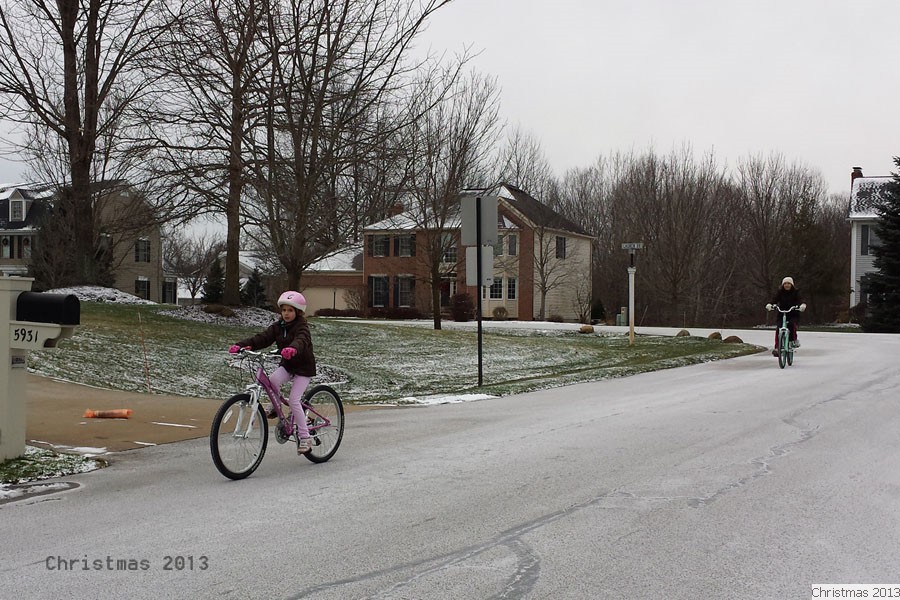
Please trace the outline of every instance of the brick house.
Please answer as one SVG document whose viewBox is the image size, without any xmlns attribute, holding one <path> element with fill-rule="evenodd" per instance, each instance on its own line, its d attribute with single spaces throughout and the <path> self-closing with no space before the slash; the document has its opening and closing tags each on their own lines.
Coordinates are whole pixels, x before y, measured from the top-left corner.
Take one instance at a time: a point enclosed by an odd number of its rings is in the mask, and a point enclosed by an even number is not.
<svg viewBox="0 0 900 600">
<path fill-rule="evenodd" d="M 494 248 L 493 285 L 482 287 L 483 315 L 489 318 L 497 308 L 505 309 L 506 317 L 522 320 L 557 317 L 571 321 L 583 320 L 589 313 L 591 282 L 591 236 L 581 228 L 518 188 L 509 184 L 502 184 L 493 189 L 468 191 L 498 196 L 498 241 Z M 465 251 L 460 246 L 460 222 L 458 216 L 449 219 L 442 231 L 426 230 L 418 225 L 414 213 L 400 212 L 364 228 L 365 245 L 363 275 L 366 284 L 368 308 L 414 307 L 427 314 L 431 312 L 432 299 L 428 265 L 425 259 L 428 240 L 439 234 L 444 241 L 440 269 L 442 276 L 440 299 L 442 309 L 447 309 L 452 295 L 464 291 L 474 298 L 478 288 L 467 285 L 465 278 Z"/>
<path fill-rule="evenodd" d="M 125 182 L 118 181 L 99 184 L 95 207 L 100 226 L 99 230 L 100 242 L 112 255 L 112 271 L 117 289 L 156 302 L 176 303 L 177 279 L 165 273 L 163 268 L 161 227 L 155 223 L 150 205 Z M 0 271 L 6 274 L 27 275 L 33 245 L 40 242 L 40 232 L 35 223 L 43 210 L 52 204 L 53 194 L 51 186 L 23 186 L 6 186 L 0 189 L 0 240 L 3 250 L 0 254 Z"/>
<path fill-rule="evenodd" d="M 864 301 L 864 291 L 861 285 L 861 279 L 865 274 L 875 271 L 874 258 L 871 248 L 880 244 L 874 228 L 878 218 L 874 206 L 881 200 L 884 186 L 894 179 L 890 176 L 865 177 L 860 167 L 854 167 L 851 176 L 851 190 L 848 215 L 851 225 L 851 259 L 850 304 L 851 308 Z"/>
</svg>

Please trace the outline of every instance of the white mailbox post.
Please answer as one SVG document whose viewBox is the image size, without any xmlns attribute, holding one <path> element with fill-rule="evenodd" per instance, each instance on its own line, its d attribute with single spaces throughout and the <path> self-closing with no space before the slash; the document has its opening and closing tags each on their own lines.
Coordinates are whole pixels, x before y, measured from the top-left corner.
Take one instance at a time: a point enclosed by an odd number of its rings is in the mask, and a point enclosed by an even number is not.
<svg viewBox="0 0 900 600">
<path fill-rule="evenodd" d="M 27 354 L 29 350 L 56 347 L 59 340 L 71 336 L 80 319 L 80 306 L 75 296 L 32 293 L 31 288 L 33 279 L 21 277 L 0 277 L 0 370 L 3 376 L 0 391 L 0 461 L 23 456 L 25 449 L 25 431 Z"/>
</svg>

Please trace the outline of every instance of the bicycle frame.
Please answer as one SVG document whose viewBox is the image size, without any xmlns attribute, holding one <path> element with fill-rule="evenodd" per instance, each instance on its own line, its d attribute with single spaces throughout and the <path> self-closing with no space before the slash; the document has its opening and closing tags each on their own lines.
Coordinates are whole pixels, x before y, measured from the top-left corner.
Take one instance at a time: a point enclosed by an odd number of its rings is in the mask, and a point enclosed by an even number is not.
<svg viewBox="0 0 900 600">
<path fill-rule="evenodd" d="M 785 368 L 785 365 L 792 365 L 794 349 L 790 340 L 790 328 L 788 320 L 788 314 L 795 310 L 799 310 L 799 306 L 794 306 L 784 311 L 777 305 L 773 308 L 781 314 L 781 324 L 778 329 L 777 345 L 779 364 L 780 368 Z"/>
<path fill-rule="evenodd" d="M 243 479 L 255 471 L 265 455 L 269 434 L 267 413 L 261 401 L 263 390 L 271 401 L 274 412 L 279 418 L 275 428 L 276 441 L 282 444 L 292 439 L 299 443 L 297 428 L 293 427 L 296 418 L 303 418 L 310 433 L 311 447 L 301 455 L 313 463 L 324 463 L 334 455 L 340 445 L 344 429 L 344 409 L 339 396 L 330 386 L 323 384 L 310 385 L 301 399 L 302 415 L 287 417 L 283 408 L 287 403 L 280 391 L 272 382 L 265 368 L 267 358 L 281 358 L 276 354 L 243 350 L 234 365 L 243 370 L 246 365 L 253 379 L 242 394 L 236 394 L 222 404 L 213 419 L 210 431 L 210 448 L 214 464 L 222 474 L 231 479 Z"/>
<path fill-rule="evenodd" d="M 251 358 L 258 364 L 253 383 L 246 388 L 250 394 L 253 408 L 260 402 L 261 391 L 265 391 L 278 417 L 279 425 L 290 425 L 282 406 L 288 404 L 281 392 L 272 383 L 264 367 L 265 359 L 279 357 L 278 353 L 266 353 L 244 350 L 243 354 Z M 316 411 L 310 404 L 301 399 L 301 405 L 308 420 L 310 415 L 316 416 L 307 424 L 311 437 L 319 430 L 331 425 L 331 421 L 325 416 Z M 251 413 L 251 419 L 248 425 L 248 430 L 252 429 L 254 419 L 257 413 L 254 409 Z M 293 435 L 293 431 L 284 431 L 283 434 L 288 438 Z"/>
</svg>

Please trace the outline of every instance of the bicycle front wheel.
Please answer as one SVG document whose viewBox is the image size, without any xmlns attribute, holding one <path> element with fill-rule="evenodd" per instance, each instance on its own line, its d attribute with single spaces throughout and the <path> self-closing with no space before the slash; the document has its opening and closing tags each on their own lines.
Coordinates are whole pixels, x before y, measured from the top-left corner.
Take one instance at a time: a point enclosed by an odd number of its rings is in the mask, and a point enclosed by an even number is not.
<svg viewBox="0 0 900 600">
<path fill-rule="evenodd" d="M 784 328 L 780 333 L 779 338 L 779 351 L 778 355 L 779 365 L 781 369 L 784 369 L 786 364 L 788 351 L 787 346 L 789 345 L 787 332 Z"/>
<path fill-rule="evenodd" d="M 217 412 L 213 420 L 210 435 L 210 448 L 214 464 L 223 475 L 234 480 L 242 479 L 253 473 L 261 462 L 266 450 L 268 434 L 266 415 L 261 405 L 257 404 L 254 411 L 249 394 L 240 394 L 232 397 L 224 402 Z"/>
<path fill-rule="evenodd" d="M 327 385 L 318 385 L 308 390 L 303 401 L 308 407 L 307 411 L 308 423 L 312 440 L 312 446 L 310 452 L 303 454 L 306 458 L 315 463 L 321 463 L 330 459 L 336 452 L 341 442 L 344 428 L 344 411 L 342 403 L 337 393 Z"/>
</svg>

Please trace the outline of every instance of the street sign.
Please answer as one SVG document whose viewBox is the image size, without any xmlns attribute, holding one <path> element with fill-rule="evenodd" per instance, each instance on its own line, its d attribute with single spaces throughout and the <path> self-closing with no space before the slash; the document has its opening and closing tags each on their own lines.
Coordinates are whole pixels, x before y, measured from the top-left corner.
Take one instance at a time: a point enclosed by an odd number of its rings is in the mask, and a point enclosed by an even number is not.
<svg viewBox="0 0 900 600">
<path fill-rule="evenodd" d="M 489 286 L 493 284 L 493 266 L 494 252 L 492 246 L 481 246 L 481 282 L 478 281 L 477 264 L 478 256 L 477 251 L 479 247 L 475 246 L 466 247 L 466 285 L 471 286 Z"/>
<path fill-rule="evenodd" d="M 463 196 L 460 201 L 461 207 L 461 242 L 462 246 L 492 245 L 496 243 L 498 235 L 497 231 L 498 213 L 497 208 L 498 202 L 496 196 Z M 481 231 L 480 240 L 477 240 L 479 216 L 475 206 L 480 204 L 480 219 Z"/>
<path fill-rule="evenodd" d="M 631 251 L 636 250 L 643 249 L 643 243 L 623 243 L 621 247 L 624 250 L 629 250 Z"/>
</svg>

